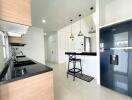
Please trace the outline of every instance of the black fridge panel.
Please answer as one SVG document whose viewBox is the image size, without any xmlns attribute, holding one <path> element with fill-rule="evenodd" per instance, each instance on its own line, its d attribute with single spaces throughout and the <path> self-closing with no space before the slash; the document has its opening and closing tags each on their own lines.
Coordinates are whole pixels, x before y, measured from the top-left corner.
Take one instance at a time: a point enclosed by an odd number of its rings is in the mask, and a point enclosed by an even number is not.
<svg viewBox="0 0 132 100">
<path fill-rule="evenodd" d="M 129 52 L 128 50 L 105 50 L 105 51 L 101 53 L 101 58 L 100 56 L 101 60 L 101 85 L 103 85 L 107 87 L 122 93 L 127 94 L 128 94 L 129 90 L 128 92 L 128 58 L 129 60 L 128 56 Z M 115 57 L 112 57 L 113 56 Z"/>
<path fill-rule="evenodd" d="M 107 49 L 121 47 L 128 47 L 130 46 L 129 41 L 129 33 L 131 29 L 130 24 L 130 22 L 126 23 L 124 23 L 122 24 L 116 25 L 101 29 L 100 32 L 100 44 L 102 44 L 103 48 L 107 50 Z"/>
<path fill-rule="evenodd" d="M 100 29 L 100 77 L 101 85 L 102 85 L 111 89 L 127 95 L 130 96 L 132 96 L 132 21 L 127 21 L 129 22 L 125 22 L 118 24 L 114 25 L 104 28 Z"/>
</svg>

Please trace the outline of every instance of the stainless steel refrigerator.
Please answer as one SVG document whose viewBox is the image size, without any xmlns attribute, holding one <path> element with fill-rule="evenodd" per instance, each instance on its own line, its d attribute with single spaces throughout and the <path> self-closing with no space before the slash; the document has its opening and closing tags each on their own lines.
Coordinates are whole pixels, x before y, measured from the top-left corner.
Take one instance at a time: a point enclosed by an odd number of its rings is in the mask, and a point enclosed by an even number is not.
<svg viewBox="0 0 132 100">
<path fill-rule="evenodd" d="M 101 85 L 111 89 L 118 92 L 122 93 L 129 96 L 132 96 L 132 21 L 127 21 L 106 27 L 100 29 L 100 74 L 101 80 L 100 78 L 101 84 Z"/>
</svg>

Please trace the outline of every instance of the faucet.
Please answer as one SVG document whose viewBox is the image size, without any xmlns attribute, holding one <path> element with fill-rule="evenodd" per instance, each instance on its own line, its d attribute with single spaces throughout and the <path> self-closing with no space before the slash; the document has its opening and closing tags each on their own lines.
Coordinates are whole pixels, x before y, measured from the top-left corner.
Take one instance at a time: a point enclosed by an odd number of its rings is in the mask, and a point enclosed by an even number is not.
<svg viewBox="0 0 132 100">
<path fill-rule="evenodd" d="M 24 55 L 22 51 L 19 52 L 23 55 L 22 56 Z"/>
</svg>

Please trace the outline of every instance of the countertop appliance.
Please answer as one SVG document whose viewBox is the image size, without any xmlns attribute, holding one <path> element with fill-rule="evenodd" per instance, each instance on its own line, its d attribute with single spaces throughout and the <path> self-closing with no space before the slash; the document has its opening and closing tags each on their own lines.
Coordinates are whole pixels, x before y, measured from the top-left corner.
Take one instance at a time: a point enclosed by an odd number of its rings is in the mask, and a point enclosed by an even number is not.
<svg viewBox="0 0 132 100">
<path fill-rule="evenodd" d="M 106 27 L 100 29 L 100 67 L 101 85 L 102 85 L 111 89 L 119 92 L 132 97 L 132 21 L 127 21 Z"/>
</svg>

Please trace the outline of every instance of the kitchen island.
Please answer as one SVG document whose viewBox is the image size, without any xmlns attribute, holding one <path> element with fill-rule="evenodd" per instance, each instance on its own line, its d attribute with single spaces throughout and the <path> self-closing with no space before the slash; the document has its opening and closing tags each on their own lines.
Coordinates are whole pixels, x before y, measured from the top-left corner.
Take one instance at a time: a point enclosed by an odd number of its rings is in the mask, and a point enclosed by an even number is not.
<svg viewBox="0 0 132 100">
<path fill-rule="evenodd" d="M 64 53 L 68 56 L 66 58 L 66 62 L 68 62 L 68 60 L 69 56 L 67 55 L 76 55 L 76 59 L 77 58 L 81 59 L 82 63 L 82 73 L 86 75 L 91 76 L 96 78 L 97 76 L 97 59 L 96 52 L 66 52 Z M 78 68 L 80 68 L 80 64 L 78 63 L 76 64 Z M 74 67 L 72 65 L 72 64 L 70 64 L 70 68 Z"/>
<path fill-rule="evenodd" d="M 53 91 L 53 72 L 52 68 L 49 67 L 45 65 L 39 63 L 35 61 L 25 57 L 21 57 L 23 58 L 18 58 L 18 60 L 19 61 L 15 62 L 12 60 L 11 60 L 8 62 L 0 76 L 0 100 L 54 100 Z"/>
</svg>

